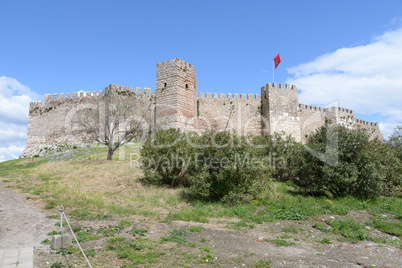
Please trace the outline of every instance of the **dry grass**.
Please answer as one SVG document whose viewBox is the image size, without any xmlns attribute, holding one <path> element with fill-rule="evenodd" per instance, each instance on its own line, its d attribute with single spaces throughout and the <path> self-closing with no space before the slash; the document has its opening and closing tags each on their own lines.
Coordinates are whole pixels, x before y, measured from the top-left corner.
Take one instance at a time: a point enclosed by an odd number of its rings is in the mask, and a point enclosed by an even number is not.
<svg viewBox="0 0 402 268">
<path fill-rule="evenodd" d="M 125 148 L 125 160 L 119 160 L 119 152 L 116 153 L 113 161 L 99 160 L 106 157 L 106 149 L 91 150 L 89 154 L 77 153 L 75 157 L 81 160 L 69 159 L 54 162 L 44 158 L 25 159 L 19 160 L 13 165 L 8 167 L 8 172 L 5 181 L 9 187 L 20 189 L 31 194 L 33 198 L 37 198 L 46 202 L 46 208 L 51 209 L 61 204 L 69 211 L 79 218 L 101 217 L 105 215 L 124 214 L 132 214 L 152 217 L 159 219 L 167 215 L 170 210 L 183 206 L 185 202 L 181 200 L 179 190 L 149 185 L 142 181 L 142 170 L 134 165 L 130 165 L 129 153 L 138 153 L 139 148 Z M 17 164 L 20 168 L 34 161 L 40 161 L 36 166 L 25 169 L 16 168 Z"/>
</svg>

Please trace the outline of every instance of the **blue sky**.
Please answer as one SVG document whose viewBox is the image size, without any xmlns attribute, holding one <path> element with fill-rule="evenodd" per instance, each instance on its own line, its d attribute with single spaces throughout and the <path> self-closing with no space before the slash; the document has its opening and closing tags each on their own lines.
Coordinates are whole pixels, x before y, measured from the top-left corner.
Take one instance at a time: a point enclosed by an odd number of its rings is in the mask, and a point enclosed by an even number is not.
<svg viewBox="0 0 402 268">
<path fill-rule="evenodd" d="M 173 1 L 40 1 L 0 0 L 0 161 L 14 158 L 21 153 L 25 145 L 29 101 L 43 99 L 43 94 L 101 90 L 112 83 L 134 87 L 146 87 L 155 88 L 156 63 L 177 57 L 193 64 L 196 68 L 199 92 L 235 93 L 250 93 L 259 94 L 261 86 L 272 81 L 272 60 L 279 52 L 282 61 L 275 73 L 275 82 L 296 84 L 300 90 L 299 102 L 308 104 L 324 105 L 338 99 L 340 106 L 355 110 L 357 117 L 368 121 L 379 121 L 384 135 L 389 135 L 396 124 L 402 122 L 402 46 L 402 0 L 372 1 L 282 1 Z"/>
</svg>

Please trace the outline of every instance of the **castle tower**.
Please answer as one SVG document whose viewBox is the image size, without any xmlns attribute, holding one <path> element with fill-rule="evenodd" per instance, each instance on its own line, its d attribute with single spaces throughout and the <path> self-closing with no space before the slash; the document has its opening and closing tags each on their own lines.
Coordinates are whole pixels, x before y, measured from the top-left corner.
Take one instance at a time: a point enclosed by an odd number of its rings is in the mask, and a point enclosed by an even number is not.
<svg viewBox="0 0 402 268">
<path fill-rule="evenodd" d="M 183 130 L 194 130 L 195 128 L 196 111 L 197 107 L 196 103 L 197 87 L 196 75 L 194 66 L 177 58 L 166 62 L 157 63 L 157 73 L 155 97 L 156 97 L 156 104 L 155 111 L 158 122 L 156 122 L 156 127 L 169 128 L 171 127 Z"/>
<path fill-rule="evenodd" d="M 296 141 L 301 141 L 301 131 L 298 97 L 297 87 L 288 85 L 279 84 L 279 88 L 276 83 L 269 83 L 261 88 L 262 112 L 262 134 L 264 135 L 268 134 L 273 135 L 274 133 L 285 134 L 286 136 L 290 135 L 295 138 Z"/>
</svg>

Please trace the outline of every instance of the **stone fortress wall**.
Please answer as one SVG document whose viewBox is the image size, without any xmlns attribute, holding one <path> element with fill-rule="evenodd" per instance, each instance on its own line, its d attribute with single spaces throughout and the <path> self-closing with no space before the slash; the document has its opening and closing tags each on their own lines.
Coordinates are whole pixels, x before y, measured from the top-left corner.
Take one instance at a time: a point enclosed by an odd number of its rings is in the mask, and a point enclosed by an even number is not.
<svg viewBox="0 0 402 268">
<path fill-rule="evenodd" d="M 302 104 L 298 103 L 298 92 L 296 86 L 273 83 L 268 83 L 261 88 L 261 95 L 255 94 L 235 94 L 199 93 L 197 98 L 197 86 L 196 73 L 193 65 L 179 59 L 175 59 L 157 64 L 156 90 L 152 94 L 150 88 L 138 88 L 134 91 L 129 87 L 112 84 L 103 91 L 45 95 L 43 101 L 31 102 L 30 107 L 26 148 L 22 156 L 31 156 L 37 152 L 39 148 L 58 145 L 80 145 L 91 141 L 85 130 L 74 123 L 74 117 L 84 109 L 91 107 L 98 107 L 104 102 L 105 92 L 114 92 L 123 93 L 138 106 L 138 116 L 145 111 L 149 114 L 146 119 L 146 127 L 148 132 L 154 129 L 172 127 L 201 133 L 207 129 L 235 132 L 242 135 L 262 135 L 278 133 L 290 135 L 300 142 L 305 142 L 308 136 L 328 120 L 334 123 L 342 124 L 350 128 L 362 127 L 368 131 L 372 139 L 376 138 L 383 139 L 377 123 L 368 122 L 355 118 L 354 111 L 339 107 L 329 107 L 325 108 Z"/>
<path fill-rule="evenodd" d="M 87 143 L 93 142 L 92 138 L 85 131 L 76 121 L 77 116 L 86 109 L 91 108 L 97 108 L 104 103 L 105 92 L 109 91 L 114 92 L 127 92 L 127 98 L 132 98 L 133 102 L 137 102 L 138 112 L 137 116 L 142 116 L 143 112 L 148 109 L 150 114 L 152 111 L 152 102 L 154 94 L 152 94 L 150 88 L 146 88 L 142 89 L 138 87 L 133 92 L 133 88 L 111 84 L 103 91 L 85 92 L 47 95 L 44 96 L 44 102 L 40 101 L 30 103 L 26 147 L 22 155 L 22 157 L 38 154 L 39 150 L 57 145 L 81 145 Z M 154 121 L 147 117 L 147 125 L 152 125 Z"/>
</svg>

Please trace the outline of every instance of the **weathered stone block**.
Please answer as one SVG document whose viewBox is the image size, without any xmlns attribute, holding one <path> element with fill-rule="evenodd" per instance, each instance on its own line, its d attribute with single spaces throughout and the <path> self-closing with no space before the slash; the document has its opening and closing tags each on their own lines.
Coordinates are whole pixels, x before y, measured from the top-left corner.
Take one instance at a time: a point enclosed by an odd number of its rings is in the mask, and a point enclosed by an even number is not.
<svg viewBox="0 0 402 268">
<path fill-rule="evenodd" d="M 68 247 L 72 245 L 72 240 L 71 236 L 67 234 L 62 234 L 64 235 L 53 235 L 50 247 L 51 249 L 55 250 Z"/>
</svg>

